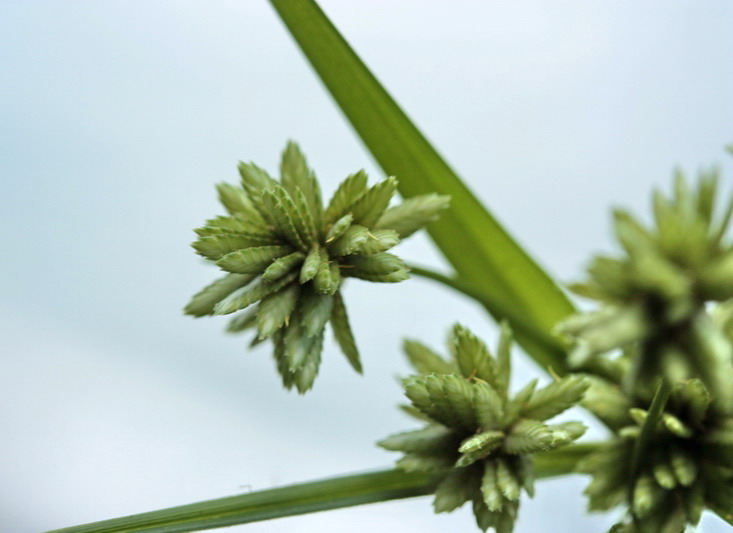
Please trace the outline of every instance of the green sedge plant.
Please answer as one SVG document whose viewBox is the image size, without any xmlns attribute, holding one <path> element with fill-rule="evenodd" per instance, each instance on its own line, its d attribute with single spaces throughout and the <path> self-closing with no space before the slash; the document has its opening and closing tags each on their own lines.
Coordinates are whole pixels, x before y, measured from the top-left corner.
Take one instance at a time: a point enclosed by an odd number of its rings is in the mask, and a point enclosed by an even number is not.
<svg viewBox="0 0 733 533">
<path fill-rule="evenodd" d="M 434 512 L 450 512 L 469 504 L 479 530 L 512 533 L 524 499 L 542 490 L 540 479 L 569 474 L 586 474 L 588 509 L 617 512 L 616 533 L 682 533 L 710 510 L 733 526 L 733 242 L 727 233 L 733 216 L 733 200 L 721 201 L 716 170 L 690 180 L 678 172 L 670 195 L 657 191 L 652 200 L 653 224 L 648 227 L 627 211 L 616 210 L 613 216 L 619 253 L 593 258 L 586 279 L 570 287 L 577 295 L 596 301 L 595 309 L 579 314 L 558 286 L 509 235 L 463 184 L 360 60 L 313 0 L 270 0 L 309 62 L 388 177 L 370 186 L 363 170 L 347 176 L 325 203 L 316 175 L 296 143 L 286 144 L 277 178 L 253 163 L 239 164 L 240 183 L 216 185 L 223 211 L 195 230 L 194 251 L 221 270 L 220 276 L 193 296 L 183 311 L 194 317 L 232 315 L 226 330 L 233 333 L 252 331 L 251 345 L 268 342 L 284 387 L 304 394 L 313 387 L 321 362 L 323 339 L 328 326 L 347 360 L 358 373 L 369 364 L 369 353 L 360 354 L 341 291 L 348 278 L 375 283 L 397 283 L 417 274 L 443 284 L 480 303 L 502 332 L 495 350 L 458 322 L 449 333 L 447 358 L 417 340 L 406 340 L 403 349 L 415 373 L 401 379 L 407 403 L 400 407 L 420 425 L 378 441 L 380 447 L 400 454 L 394 468 L 223 498 L 58 530 L 62 532 L 195 531 L 388 500 L 432 495 Z M 424 228 L 455 270 L 451 277 L 407 264 L 391 251 L 401 240 Z M 539 388 L 535 379 L 513 391 L 510 385 L 514 341 L 551 376 L 550 385 Z M 575 405 L 586 409 L 608 428 L 603 442 L 584 442 L 585 425 L 561 415 Z"/>
</svg>

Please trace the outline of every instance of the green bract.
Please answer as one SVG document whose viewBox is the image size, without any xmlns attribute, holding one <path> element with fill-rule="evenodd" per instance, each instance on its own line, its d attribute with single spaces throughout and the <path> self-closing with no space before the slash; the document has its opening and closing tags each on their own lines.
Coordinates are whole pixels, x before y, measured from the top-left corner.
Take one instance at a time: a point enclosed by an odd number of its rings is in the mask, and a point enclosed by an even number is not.
<svg viewBox="0 0 733 533">
<path fill-rule="evenodd" d="M 405 393 L 412 403 L 404 410 L 429 423 L 422 429 L 394 435 L 378 443 L 382 448 L 405 453 L 396 465 L 406 471 L 427 471 L 443 476 L 435 491 L 434 507 L 436 512 L 450 512 L 471 500 L 478 527 L 485 531 L 491 526 L 499 533 L 511 533 L 517 516 L 521 489 L 533 495 L 533 467 L 532 454 L 566 445 L 584 434 L 585 426 L 577 421 L 551 425 L 544 422 L 574 405 L 581 399 L 589 383 L 583 376 L 567 376 L 537 391 L 535 379 L 513 397 L 509 396 L 511 334 L 507 326 L 503 326 L 496 359 L 492 356 L 484 343 L 463 327 L 455 325 L 448 341 L 453 360 L 447 361 L 422 344 L 409 340 L 404 345 L 409 359 L 420 375 L 404 379 Z"/>
<path fill-rule="evenodd" d="M 572 317 L 560 325 L 559 331 L 575 339 L 576 345 L 570 361 L 579 367 L 591 359 L 618 348 L 630 350 L 633 366 L 629 382 L 652 381 L 661 373 L 672 381 L 696 377 L 702 379 L 718 402 L 730 405 L 733 396 L 728 382 L 733 353 L 705 312 L 706 302 L 727 300 L 733 296 L 733 245 L 724 238 L 733 212 L 733 201 L 728 201 L 723 213 L 715 210 L 718 174 L 713 171 L 701 175 L 696 186 L 691 188 L 680 172 L 676 177 L 674 192 L 669 199 L 657 190 L 653 200 L 654 228 L 646 228 L 627 212 L 616 210 L 614 222 L 615 234 L 625 253 L 619 258 L 600 256 L 595 258 L 588 269 L 589 281 L 572 287 L 578 294 L 598 300 L 603 304 L 598 311 Z"/>
<path fill-rule="evenodd" d="M 628 501 L 631 518 L 628 523 L 618 525 L 614 531 L 629 533 L 681 533 L 687 524 L 697 524 L 703 510 L 707 507 L 730 520 L 733 503 L 733 418 L 712 408 L 710 393 L 700 380 L 692 379 L 674 384 L 663 413 L 653 423 L 650 443 L 643 451 L 643 455 L 635 459 L 643 426 L 650 415 L 649 402 L 625 399 L 618 388 L 610 387 L 588 392 L 598 404 L 614 405 L 618 413 L 616 437 L 581 462 L 578 469 L 594 477 L 587 490 L 590 510 L 607 510 Z"/>
<path fill-rule="evenodd" d="M 388 207 L 398 183 L 393 176 L 368 188 L 366 172 L 360 171 L 351 175 L 339 186 L 328 205 L 324 208 L 318 183 L 297 145 L 291 142 L 284 151 L 280 168 L 281 177 L 278 182 L 254 164 L 240 163 L 239 170 L 242 178 L 241 187 L 224 184 L 218 186 L 219 198 L 229 214 L 211 219 L 195 232 L 200 236 L 192 245 L 198 253 L 228 273 L 195 295 L 184 310 L 192 316 L 221 315 L 239 312 L 230 322 L 229 331 L 236 332 L 251 328 L 257 328 L 256 342 L 269 338 L 273 340 L 276 363 L 286 388 L 296 387 L 301 394 L 311 388 L 319 368 L 325 325 L 330 322 L 338 344 L 355 370 L 361 372 L 361 364 L 340 291 L 345 276 L 377 282 L 397 282 L 408 278 L 408 270 L 402 260 L 386 251 L 431 221 L 448 205 L 448 197 L 431 194 L 410 198 L 400 205 Z"/>
</svg>

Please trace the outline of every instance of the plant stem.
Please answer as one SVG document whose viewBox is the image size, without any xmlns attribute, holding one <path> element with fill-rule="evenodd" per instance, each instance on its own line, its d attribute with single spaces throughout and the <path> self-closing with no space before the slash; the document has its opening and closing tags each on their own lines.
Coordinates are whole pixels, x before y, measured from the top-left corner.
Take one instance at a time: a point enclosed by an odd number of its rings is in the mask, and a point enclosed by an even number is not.
<svg viewBox="0 0 733 533">
<path fill-rule="evenodd" d="M 432 476 L 421 473 L 406 473 L 396 470 L 386 470 L 327 479 L 212 500 L 57 530 L 48 533 L 77 533 L 152 532 L 169 533 L 210 529 L 326 510 L 424 495 L 433 491 L 435 482 Z"/>
<path fill-rule="evenodd" d="M 104 533 L 141 532 L 172 533 L 210 529 L 357 505 L 415 497 L 432 493 L 440 476 L 421 473 L 408 473 L 394 469 L 367 473 L 363 473 L 310 482 L 207 501 L 51 531 L 50 533 Z M 535 466 L 537 478 L 545 478 L 570 473 L 581 458 L 597 448 L 597 444 L 577 444 L 537 455 Z"/>
</svg>

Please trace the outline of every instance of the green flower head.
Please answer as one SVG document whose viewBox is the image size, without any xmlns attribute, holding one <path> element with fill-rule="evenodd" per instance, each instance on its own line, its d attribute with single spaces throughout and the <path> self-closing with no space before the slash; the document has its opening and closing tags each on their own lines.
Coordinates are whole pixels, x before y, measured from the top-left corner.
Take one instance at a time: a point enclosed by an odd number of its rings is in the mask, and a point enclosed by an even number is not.
<svg viewBox="0 0 733 533">
<path fill-rule="evenodd" d="M 511 398 L 509 392 L 511 335 L 507 326 L 503 326 L 496 359 L 492 356 L 483 342 L 465 328 L 455 325 L 448 341 L 453 360 L 447 361 L 419 342 L 407 341 L 404 346 L 409 359 L 420 375 L 404 379 L 405 393 L 412 403 L 404 409 L 428 424 L 422 429 L 394 435 L 378 443 L 382 448 L 405 453 L 396 466 L 407 471 L 435 472 L 441 479 L 435 491 L 434 507 L 436 512 L 450 512 L 471 500 L 478 527 L 485 531 L 491 526 L 499 533 L 511 533 L 517 516 L 521 489 L 533 496 L 533 454 L 554 449 L 572 442 L 583 434 L 586 428 L 579 421 L 548 425 L 544 422 L 574 405 L 581 399 L 589 383 L 583 376 L 568 376 L 538 390 L 534 380 Z"/>
<path fill-rule="evenodd" d="M 709 508 L 730 522 L 733 515 L 733 417 L 718 411 L 712 406 L 710 393 L 700 380 L 692 379 L 674 384 L 663 412 L 654 420 L 650 420 L 650 401 L 625 399 L 619 389 L 608 386 L 594 391 L 595 384 L 588 393 L 593 403 L 616 406 L 617 415 L 606 419 L 615 429 L 616 437 L 581 461 L 577 469 L 594 477 L 586 490 L 590 510 L 604 511 L 625 503 L 629 505 L 629 520 L 618 525 L 613 531 L 628 533 L 644 533 L 648 532 L 679 533 L 689 524 L 696 526 L 704 509 Z M 652 424 L 646 445 L 639 442 L 646 423 Z"/>
<path fill-rule="evenodd" d="M 718 337 L 704 313 L 707 302 L 720 302 L 733 297 L 733 246 L 725 237 L 733 212 L 733 201 L 728 201 L 721 213 L 716 210 L 718 172 L 703 173 L 695 186 L 691 187 L 681 173 L 677 174 L 673 193 L 670 198 L 657 191 L 653 200 L 654 227 L 648 229 L 625 211 L 617 210 L 614 214 L 615 234 L 625 253 L 616 258 L 601 256 L 595 258 L 588 269 L 589 280 L 571 287 L 580 295 L 595 299 L 601 303 L 600 310 L 571 317 L 559 326 L 558 331 L 576 340 L 570 363 L 582 366 L 601 355 L 616 349 L 633 349 L 634 370 L 629 376 L 632 381 L 651 381 L 661 373 L 672 381 L 700 377 L 716 396 L 722 388 L 729 389 L 727 384 L 713 385 L 731 365 L 731 351 L 721 348 Z"/>
<path fill-rule="evenodd" d="M 353 368 L 361 373 L 361 364 L 340 291 L 346 276 L 377 282 L 398 282 L 408 278 L 408 270 L 402 260 L 386 251 L 431 221 L 448 205 L 448 197 L 431 194 L 410 198 L 398 206 L 388 207 L 398 184 L 393 176 L 368 188 L 366 172 L 360 171 L 351 175 L 339 186 L 328 205 L 324 209 L 318 181 L 296 144 L 290 142 L 284 151 L 280 168 L 281 176 L 279 182 L 252 163 L 240 163 L 241 187 L 218 184 L 219 199 L 229 214 L 211 219 L 196 231 L 198 238 L 192 245 L 195 251 L 228 273 L 195 295 L 185 309 L 186 313 L 195 316 L 236 314 L 229 324 L 229 331 L 237 332 L 256 327 L 255 343 L 272 338 L 277 367 L 286 388 L 296 387 L 301 394 L 311 388 L 319 368 L 325 325 L 330 322 L 338 343 Z"/>
</svg>

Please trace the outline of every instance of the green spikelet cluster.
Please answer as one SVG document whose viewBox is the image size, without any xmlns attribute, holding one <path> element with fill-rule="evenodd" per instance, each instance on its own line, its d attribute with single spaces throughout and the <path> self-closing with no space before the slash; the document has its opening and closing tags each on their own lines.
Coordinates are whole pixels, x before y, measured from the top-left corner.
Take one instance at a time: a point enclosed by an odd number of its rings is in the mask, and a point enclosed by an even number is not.
<svg viewBox="0 0 733 533">
<path fill-rule="evenodd" d="M 330 323 L 342 351 L 356 371 L 361 372 L 361 363 L 340 291 L 345 277 L 353 277 L 375 282 L 397 282 L 407 279 L 408 271 L 402 260 L 386 251 L 431 221 L 448 205 L 448 197 L 436 195 L 413 197 L 394 207 L 388 207 L 398 184 L 393 176 L 369 188 L 364 170 L 350 175 L 337 189 L 327 206 L 323 206 L 318 181 L 296 144 L 290 142 L 283 153 L 278 182 L 265 171 L 252 163 L 240 163 L 241 186 L 218 184 L 219 199 L 229 214 L 211 219 L 195 231 L 199 237 L 192 245 L 195 251 L 228 273 L 195 295 L 185 309 L 186 314 L 195 316 L 235 314 L 227 329 L 234 333 L 255 327 L 257 334 L 254 343 L 272 338 L 277 368 L 287 389 L 294 387 L 302 393 L 311 388 L 319 369 L 325 324 Z"/>
<path fill-rule="evenodd" d="M 442 478 L 435 491 L 434 507 L 436 512 L 449 512 L 470 501 L 479 527 L 485 531 L 491 527 L 498 533 L 511 533 L 517 516 L 521 490 L 533 495 L 533 454 L 566 445 L 581 436 L 587 428 L 577 421 L 551 425 L 544 422 L 574 405 L 581 399 L 589 383 L 582 376 L 568 376 L 538 390 L 534 380 L 512 398 L 509 393 L 511 335 L 507 326 L 503 326 L 496 359 L 492 356 L 483 342 L 465 328 L 455 325 L 448 341 L 453 360 L 447 361 L 419 342 L 406 341 L 405 350 L 411 363 L 421 375 L 409 377 L 403 381 L 405 392 L 411 403 L 404 410 L 427 423 L 424 428 L 390 436 L 378 443 L 382 448 L 405 453 L 396 466 L 407 471 L 427 471 L 441 474 Z"/>
<path fill-rule="evenodd" d="M 604 376 L 589 378 L 592 383 L 582 403 L 604 421 L 615 434 L 603 448 L 586 458 L 578 468 L 594 477 L 586 491 L 591 510 L 606 510 L 626 503 L 629 517 L 612 531 L 631 533 L 681 533 L 688 524 L 697 524 L 704 508 L 711 509 L 727 520 L 733 519 L 733 328 L 733 246 L 724 239 L 733 209 L 730 201 L 721 215 L 716 210 L 717 173 L 706 173 L 691 188 L 679 173 L 670 199 L 657 192 L 653 201 L 655 228 L 647 229 L 625 212 L 615 212 L 615 233 L 626 254 L 620 258 L 597 257 L 589 267 L 590 280 L 574 287 L 577 293 L 600 300 L 601 309 L 569 318 L 557 328 L 576 342 L 572 362 L 597 370 Z M 609 357 L 614 350 L 622 353 L 616 357 Z"/>
<path fill-rule="evenodd" d="M 607 383 L 602 387 L 591 386 L 584 404 L 591 408 L 604 403 L 610 406 L 604 413 L 616 412 L 604 420 L 614 422 L 616 437 L 601 448 L 584 459 L 577 469 L 594 477 L 586 490 L 590 510 L 608 510 L 624 503 L 629 504 L 629 520 L 613 531 L 629 533 L 659 532 L 664 533 L 681 533 L 688 524 L 698 524 L 703 509 L 710 508 L 729 522 L 733 517 L 733 417 L 714 409 L 711 393 L 699 379 L 691 379 L 674 384 L 662 415 L 649 421 L 649 402 L 630 400 L 621 393 L 619 388 Z M 637 458 L 640 436 L 645 423 L 653 424 L 649 443 Z"/>
<path fill-rule="evenodd" d="M 632 370 L 628 375 L 631 383 L 649 382 L 661 374 L 671 381 L 701 378 L 716 398 L 729 404 L 733 401 L 733 389 L 728 383 L 733 353 L 705 311 L 707 302 L 720 302 L 733 298 L 733 245 L 725 239 L 733 210 L 733 201 L 729 201 L 721 214 L 716 209 L 718 172 L 708 172 L 701 175 L 695 187 L 691 187 L 680 172 L 676 176 L 673 195 L 667 197 L 657 190 L 653 199 L 654 227 L 647 228 L 625 211 L 617 210 L 614 214 L 615 234 L 625 253 L 619 257 L 596 256 L 588 268 L 589 280 L 571 287 L 579 294 L 601 302 L 600 310 L 572 317 L 559 326 L 558 331 L 574 339 L 575 347 L 571 354 L 571 362 L 579 367 L 615 349 L 631 351 Z"/>
</svg>

